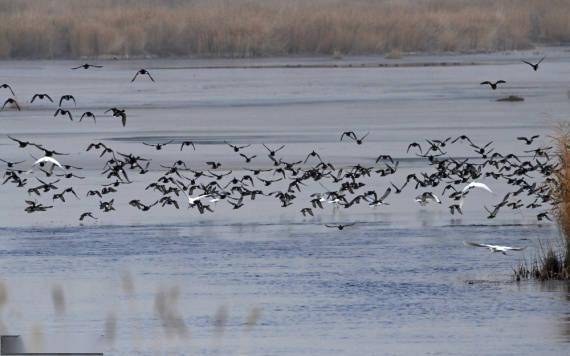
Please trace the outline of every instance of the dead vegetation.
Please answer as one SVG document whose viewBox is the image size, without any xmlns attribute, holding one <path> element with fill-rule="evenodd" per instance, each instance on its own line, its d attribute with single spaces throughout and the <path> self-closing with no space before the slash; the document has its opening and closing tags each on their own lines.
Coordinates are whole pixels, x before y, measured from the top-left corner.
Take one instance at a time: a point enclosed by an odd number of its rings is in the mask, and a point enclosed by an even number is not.
<svg viewBox="0 0 570 356">
<path fill-rule="evenodd" d="M 211 56 L 226 57 L 251 57 L 255 56 L 311 54 L 333 55 L 374 53 L 387 55 L 419 51 L 440 52 L 464 52 L 527 49 L 536 44 L 556 44 L 570 41 L 570 2 L 563 0 L 398 0 L 304 0 L 234 0 L 95 0 L 0 0 L 0 58 L 161 57 Z"/>
<path fill-rule="evenodd" d="M 560 230 L 560 240 L 546 245 L 541 243 L 539 247 L 538 254 L 530 263 L 522 263 L 514 270 L 516 280 L 532 278 L 540 280 L 570 280 L 570 126 L 565 126 L 560 128 L 555 138 L 556 143 L 559 166 L 555 174 L 555 183 L 552 190 L 555 203 L 554 208 Z"/>
</svg>

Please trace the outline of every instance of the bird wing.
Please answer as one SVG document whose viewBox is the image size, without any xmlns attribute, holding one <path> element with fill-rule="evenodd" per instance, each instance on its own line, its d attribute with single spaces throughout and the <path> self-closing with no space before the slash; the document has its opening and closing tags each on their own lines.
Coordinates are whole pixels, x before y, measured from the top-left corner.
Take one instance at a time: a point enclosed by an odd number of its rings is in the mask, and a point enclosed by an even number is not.
<svg viewBox="0 0 570 356">
<path fill-rule="evenodd" d="M 35 165 L 44 162 L 49 162 L 63 169 L 63 167 L 57 160 L 52 157 L 43 157 L 39 159 L 32 165 Z"/>
<path fill-rule="evenodd" d="M 524 60 L 522 60 L 522 62 L 527 64 L 532 67 L 534 67 L 534 64 Z"/>
<path fill-rule="evenodd" d="M 503 247 L 507 250 L 518 251 L 522 251 L 526 249 L 527 248 L 526 246 L 522 247 L 513 247 L 505 246 Z"/>
<path fill-rule="evenodd" d="M 483 183 L 476 182 L 472 182 L 470 183 L 462 189 L 462 193 L 464 193 L 470 189 L 474 188 L 478 188 L 486 190 L 491 193 L 493 193 L 493 192 L 488 186 Z"/>
<path fill-rule="evenodd" d="M 198 201 L 204 198 L 211 196 L 213 194 L 203 194 L 201 195 L 200 195 L 194 198 L 191 199 L 194 201 Z"/>
<path fill-rule="evenodd" d="M 492 245 L 483 244 L 472 242 L 464 241 L 464 244 L 467 246 L 479 247 L 490 248 L 491 246 Z"/>
<path fill-rule="evenodd" d="M 538 61 L 537 65 L 538 65 L 543 62 L 546 57 L 544 57 Z"/>
<path fill-rule="evenodd" d="M 147 73 L 146 73 L 151 80 L 152 82 L 156 82 L 155 81 L 149 72 L 147 70 Z"/>
<path fill-rule="evenodd" d="M 505 83 L 507 82 L 503 80 L 499 80 L 494 84 L 498 84 Z"/>
<path fill-rule="evenodd" d="M 414 147 L 418 147 L 420 151 L 420 153 L 423 153 L 420 145 L 419 144 L 414 142 L 409 145 L 407 149 L 407 154 L 411 148 Z"/>
<path fill-rule="evenodd" d="M 9 89 L 12 94 L 12 96 L 15 96 L 15 94 L 13 90 L 10 85 L 6 84 L 5 83 L 5 87 Z"/>
<path fill-rule="evenodd" d="M 429 196 L 437 202 L 435 203 L 440 203 L 441 205 L 441 201 L 434 193 L 430 192 L 429 191 Z"/>
<path fill-rule="evenodd" d="M 389 186 L 384 193 L 380 198 L 379 200 L 382 201 L 387 198 L 390 194 L 391 193 L 391 189 Z"/>
<path fill-rule="evenodd" d="M 340 141 L 342 141 L 344 136 L 346 136 L 354 140 L 357 139 L 354 137 L 356 137 L 355 133 L 353 131 L 349 131 L 347 132 L 343 132 L 341 135 Z"/>
<path fill-rule="evenodd" d="M 489 84 L 487 85 L 491 85 L 493 84 L 489 81 L 485 81 L 480 83 L 482 85 Z"/>
</svg>

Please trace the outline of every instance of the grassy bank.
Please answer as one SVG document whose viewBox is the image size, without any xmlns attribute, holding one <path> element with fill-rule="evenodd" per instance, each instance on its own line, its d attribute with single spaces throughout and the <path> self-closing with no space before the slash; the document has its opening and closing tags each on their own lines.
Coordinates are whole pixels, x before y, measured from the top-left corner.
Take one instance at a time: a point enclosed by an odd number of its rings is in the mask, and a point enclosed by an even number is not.
<svg viewBox="0 0 570 356">
<path fill-rule="evenodd" d="M 108 56 L 128 57 L 161 56 L 209 56 L 240 57 L 279 55 L 312 54 L 328 55 L 376 53 L 383 54 L 420 51 L 441 52 L 493 51 L 531 48 L 535 44 L 570 42 L 570 1 L 561 0 L 299 0 L 43 0 L 0 0 L 0 58 L 70 58 Z"/>
</svg>

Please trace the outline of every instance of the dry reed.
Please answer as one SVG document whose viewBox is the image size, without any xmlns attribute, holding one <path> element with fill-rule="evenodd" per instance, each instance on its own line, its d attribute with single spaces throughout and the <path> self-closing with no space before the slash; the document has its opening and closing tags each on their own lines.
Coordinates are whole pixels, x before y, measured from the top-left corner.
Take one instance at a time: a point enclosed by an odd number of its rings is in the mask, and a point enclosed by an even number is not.
<svg viewBox="0 0 570 356">
<path fill-rule="evenodd" d="M 517 280 L 532 278 L 542 280 L 570 280 L 570 126 L 566 125 L 560 127 L 556 136 L 555 141 L 557 148 L 558 166 L 554 174 L 555 178 L 551 185 L 551 192 L 555 203 L 553 207 L 560 230 L 560 240 L 556 243 L 552 243 L 545 245 L 541 243 L 539 247 L 538 256 L 530 264 L 526 263 L 522 263 L 515 268 L 514 275 Z"/>
<path fill-rule="evenodd" d="M 161 57 L 212 56 L 237 57 L 308 54 L 325 54 L 329 55 L 426 51 L 435 52 L 459 52 L 527 49 L 538 43 L 560 43 L 570 41 L 570 2 L 565 0 L 355 0 L 187 0 L 0 0 L 0 58 Z"/>
</svg>

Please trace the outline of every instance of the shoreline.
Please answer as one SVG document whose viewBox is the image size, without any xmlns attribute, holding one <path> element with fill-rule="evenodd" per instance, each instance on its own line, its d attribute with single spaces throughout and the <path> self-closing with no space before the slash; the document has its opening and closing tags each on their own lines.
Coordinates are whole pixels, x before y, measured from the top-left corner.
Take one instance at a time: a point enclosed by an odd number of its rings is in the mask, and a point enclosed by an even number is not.
<svg viewBox="0 0 570 356">
<path fill-rule="evenodd" d="M 180 69 L 311 69 L 394 68 L 444 67 L 478 66 L 483 65 L 500 65 L 518 63 L 522 59 L 527 58 L 540 57 L 548 53 L 547 61 L 558 61 L 570 58 L 570 45 L 539 47 L 527 50 L 465 53 L 461 52 L 448 52 L 440 53 L 422 52 L 402 53 L 400 58 L 391 58 L 381 54 L 364 54 L 335 56 L 319 55 L 262 56 L 256 57 L 210 57 L 206 56 L 186 57 L 117 57 L 113 58 L 103 57 L 52 59 L 38 58 L 0 59 L 1 64 L 51 63 L 56 62 L 73 65 L 80 63 L 97 63 L 105 65 L 115 64 L 120 66 L 137 63 L 150 69 L 167 70 Z"/>
</svg>

